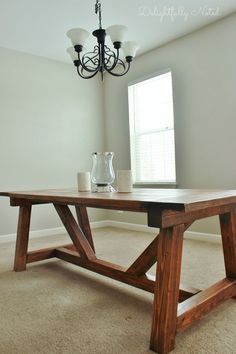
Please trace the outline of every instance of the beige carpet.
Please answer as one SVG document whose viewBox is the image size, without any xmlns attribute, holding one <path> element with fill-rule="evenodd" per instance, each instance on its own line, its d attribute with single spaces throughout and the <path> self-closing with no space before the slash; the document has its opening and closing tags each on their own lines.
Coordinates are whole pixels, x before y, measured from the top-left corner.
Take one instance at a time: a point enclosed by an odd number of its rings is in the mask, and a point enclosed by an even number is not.
<svg viewBox="0 0 236 354">
<path fill-rule="evenodd" d="M 91 354 L 95 353 L 112 354 L 139 354 L 152 353 L 148 349 L 151 324 L 152 301 L 153 295 L 63 262 L 58 260 L 45 261 L 29 265 L 27 271 L 19 273 L 11 272 L 14 250 L 14 243 L 0 244 L 0 354 L 32 354 L 36 353 L 51 354 Z M 231 354 L 236 353 L 236 301 L 229 300 L 208 315 L 196 325 L 177 336 L 175 354 L 193 354 L 208 353 Z M 224 270 L 221 246 L 189 240 L 185 240 L 184 247 L 182 282 L 191 285 L 202 288 L 224 277 Z M 124 265 L 128 265 L 152 239 L 153 235 L 108 228 L 94 230 L 97 254 L 102 258 Z M 31 249 L 53 245 L 59 245 L 69 241 L 67 236 L 55 236 L 50 238 L 34 239 L 31 243 Z"/>
</svg>

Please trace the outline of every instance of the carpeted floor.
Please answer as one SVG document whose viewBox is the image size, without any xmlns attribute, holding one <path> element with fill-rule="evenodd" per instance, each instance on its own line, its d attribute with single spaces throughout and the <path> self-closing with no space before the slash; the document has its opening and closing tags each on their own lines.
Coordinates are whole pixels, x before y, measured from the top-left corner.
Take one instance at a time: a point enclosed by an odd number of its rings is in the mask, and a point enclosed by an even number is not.
<svg viewBox="0 0 236 354">
<path fill-rule="evenodd" d="M 12 267 L 14 251 L 14 243 L 0 244 L 0 354 L 92 354 L 96 353 L 109 354 L 142 354 L 153 353 L 148 350 L 151 325 L 152 299 L 153 295 L 112 280 L 58 260 L 54 260 L 39 262 L 28 266 L 28 271 L 18 273 L 12 272 Z M 200 322 L 177 336 L 175 354 L 231 354 L 236 353 L 236 301 L 230 300 L 209 314 Z M 221 245 L 185 240 L 183 261 L 182 282 L 202 289 L 224 277 L 224 269 Z M 98 256 L 107 260 L 124 265 L 129 265 L 151 240 L 154 236 L 131 231 L 105 228 L 94 231 L 95 242 Z M 69 236 L 54 236 L 49 238 L 33 239 L 30 245 L 32 249 L 67 243 Z"/>
</svg>

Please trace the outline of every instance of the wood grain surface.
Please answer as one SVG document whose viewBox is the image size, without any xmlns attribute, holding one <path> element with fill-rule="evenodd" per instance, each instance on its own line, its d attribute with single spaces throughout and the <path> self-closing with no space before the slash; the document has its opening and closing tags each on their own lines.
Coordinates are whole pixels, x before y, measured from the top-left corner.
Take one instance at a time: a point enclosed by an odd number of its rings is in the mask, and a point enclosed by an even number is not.
<svg viewBox="0 0 236 354">
<path fill-rule="evenodd" d="M 209 190 L 187 189 L 134 189 L 132 193 L 120 193 L 116 192 L 112 193 L 102 193 L 80 192 L 73 188 L 71 189 L 58 189 L 40 190 L 13 192 L 0 192 L 0 196 L 8 196 L 13 199 L 31 200 L 35 203 L 45 202 L 62 203 L 76 205 L 85 205 L 89 207 L 97 207 L 111 209 L 117 209 L 137 211 L 147 211 L 157 206 L 161 208 L 188 211 L 200 210 L 200 209 L 214 206 L 217 207 L 232 204 L 236 204 L 236 190 Z"/>
</svg>

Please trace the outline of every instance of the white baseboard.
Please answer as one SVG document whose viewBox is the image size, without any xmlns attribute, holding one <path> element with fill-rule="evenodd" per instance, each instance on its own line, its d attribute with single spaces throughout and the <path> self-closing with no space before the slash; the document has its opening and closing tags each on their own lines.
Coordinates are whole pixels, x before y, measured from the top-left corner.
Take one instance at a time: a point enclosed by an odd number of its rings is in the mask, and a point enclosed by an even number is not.
<svg viewBox="0 0 236 354">
<path fill-rule="evenodd" d="M 160 231 L 156 228 L 148 227 L 147 225 L 130 223 L 123 222 L 111 220 L 102 220 L 104 221 L 91 222 L 91 228 L 93 229 L 105 227 L 111 227 L 123 229 L 149 233 L 156 234 Z M 214 234 L 194 232 L 195 231 L 185 231 L 185 239 L 189 239 L 216 243 L 220 243 L 221 239 L 220 235 Z M 36 238 L 57 235 L 66 234 L 64 227 L 59 227 L 57 228 L 52 228 L 48 229 L 36 230 L 30 232 L 30 238 Z M 9 234 L 0 236 L 0 244 L 7 242 L 15 241 L 16 237 L 16 234 Z"/>
<path fill-rule="evenodd" d="M 30 231 L 30 238 L 48 237 L 49 236 L 66 234 L 66 231 L 64 227 L 60 227 L 56 228 L 53 228 L 37 230 Z M 14 233 L 15 234 L 0 235 L 0 244 L 3 243 L 14 241 L 16 240 L 16 234 Z M 91 224 L 91 228 L 95 229 L 109 226 L 108 221 L 104 220 L 105 221 L 92 222 Z"/>
<path fill-rule="evenodd" d="M 137 231 L 151 233 L 158 233 L 159 229 L 158 228 L 148 227 L 147 225 L 130 223 L 123 222 L 111 220 L 107 220 L 106 222 L 107 226 L 112 227 L 124 229 Z M 217 234 L 203 233 L 191 231 L 186 231 L 184 235 L 185 240 L 186 239 L 190 239 L 194 240 L 210 242 L 215 243 L 221 243 L 221 236 Z"/>
<path fill-rule="evenodd" d="M 222 243 L 221 239 L 221 235 L 217 234 L 203 233 L 191 231 L 186 231 L 184 235 L 185 240 L 186 239 L 190 239 L 200 241 L 210 242 L 215 243 Z"/>
<path fill-rule="evenodd" d="M 124 229 L 137 231 L 151 233 L 158 233 L 159 229 L 157 228 L 149 227 L 146 225 L 142 224 L 138 224 L 123 222 L 111 220 L 108 220 L 106 221 L 108 225 L 106 226 L 112 227 Z"/>
<path fill-rule="evenodd" d="M 94 229 L 106 227 L 109 227 L 110 225 L 110 220 L 101 220 L 103 221 L 91 222 L 91 228 Z"/>
<path fill-rule="evenodd" d="M 48 229 L 36 230 L 30 231 L 30 238 L 47 237 L 45 236 L 57 235 L 65 233 L 65 229 L 63 227 L 60 227 L 56 228 L 52 228 Z M 16 235 L 15 233 L 13 234 L 1 235 L 0 238 L 0 243 L 2 243 L 14 241 L 16 240 Z"/>
</svg>

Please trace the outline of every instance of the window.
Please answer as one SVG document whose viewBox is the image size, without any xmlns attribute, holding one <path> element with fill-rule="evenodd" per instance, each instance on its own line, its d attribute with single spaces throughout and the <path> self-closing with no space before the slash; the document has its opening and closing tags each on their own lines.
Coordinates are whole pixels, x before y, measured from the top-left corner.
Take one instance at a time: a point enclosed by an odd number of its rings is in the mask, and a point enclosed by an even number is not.
<svg viewBox="0 0 236 354">
<path fill-rule="evenodd" d="M 172 76 L 170 70 L 168 72 L 134 84 L 130 84 L 128 88 L 130 134 L 131 166 L 134 176 L 134 181 L 136 184 L 151 183 L 176 183 L 175 154 L 174 129 L 173 99 L 172 88 Z"/>
</svg>

